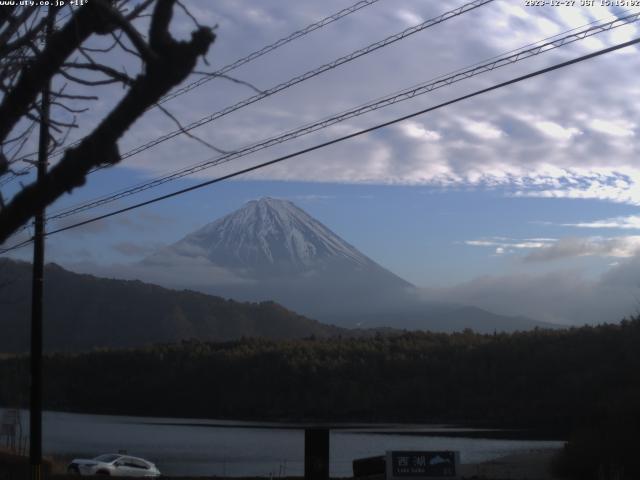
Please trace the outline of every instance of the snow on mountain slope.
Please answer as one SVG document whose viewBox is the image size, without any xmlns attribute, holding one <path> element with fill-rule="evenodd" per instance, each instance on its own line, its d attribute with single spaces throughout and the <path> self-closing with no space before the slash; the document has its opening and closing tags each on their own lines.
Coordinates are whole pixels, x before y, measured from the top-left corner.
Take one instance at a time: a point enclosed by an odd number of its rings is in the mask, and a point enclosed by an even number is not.
<svg viewBox="0 0 640 480">
<path fill-rule="evenodd" d="M 258 274 L 302 273 L 311 269 L 320 268 L 340 264 L 343 268 L 364 269 L 383 269 L 381 267 L 335 234 L 325 226 L 289 201 L 270 198 L 264 198 L 248 202 L 240 209 L 190 234 L 169 248 L 172 254 L 185 257 L 204 257 L 214 264 L 222 267 L 246 269 Z"/>
<path fill-rule="evenodd" d="M 146 280 L 177 288 L 188 288 L 244 301 L 274 300 L 301 314 L 326 322 L 351 327 L 360 325 L 370 327 L 421 328 L 447 330 L 470 327 L 483 331 L 523 328 L 534 323 L 500 316 L 452 303 L 442 304 L 425 301 L 417 288 L 375 262 L 289 201 L 269 198 L 249 202 L 238 210 L 203 227 L 171 245 L 146 258 L 139 267 L 146 272 Z"/>
</svg>

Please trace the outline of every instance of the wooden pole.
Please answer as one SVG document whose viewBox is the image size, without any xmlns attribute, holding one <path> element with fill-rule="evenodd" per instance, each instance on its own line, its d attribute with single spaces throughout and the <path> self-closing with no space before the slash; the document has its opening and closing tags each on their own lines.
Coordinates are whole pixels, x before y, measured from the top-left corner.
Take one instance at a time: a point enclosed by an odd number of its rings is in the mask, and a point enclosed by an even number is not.
<svg viewBox="0 0 640 480">
<path fill-rule="evenodd" d="M 307 428 L 305 431 L 305 480 L 329 480 L 329 428 Z"/>
<path fill-rule="evenodd" d="M 31 385 L 30 392 L 30 476 L 31 480 L 41 480 L 42 476 L 42 368 L 43 333 L 42 325 L 43 311 L 44 264 L 44 219 L 45 211 L 43 206 L 35 215 L 34 224 L 33 269 L 32 290 L 30 364 Z M 41 182 L 46 173 L 48 160 L 49 136 L 50 101 L 50 80 L 41 91 L 41 106 L 39 130 L 39 146 L 37 166 L 37 181 Z M 53 30 L 55 15 L 55 8 L 50 6 L 48 10 L 48 21 L 45 34 L 47 42 Z"/>
</svg>

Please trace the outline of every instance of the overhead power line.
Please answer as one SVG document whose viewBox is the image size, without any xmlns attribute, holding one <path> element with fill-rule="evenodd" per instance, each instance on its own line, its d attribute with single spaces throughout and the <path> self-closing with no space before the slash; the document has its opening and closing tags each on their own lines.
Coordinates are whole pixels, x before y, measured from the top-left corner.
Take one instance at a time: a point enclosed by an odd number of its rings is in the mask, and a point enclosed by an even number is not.
<svg viewBox="0 0 640 480">
<path fill-rule="evenodd" d="M 257 59 L 293 41 L 373 4 L 380 0 L 360 0 L 349 7 L 345 8 L 288 35 L 245 56 L 230 63 L 209 75 L 169 93 L 160 99 L 151 109 L 158 105 L 166 102 L 190 91 L 218 77 L 220 77 L 239 67 Z M 57 149 L 50 154 L 50 156 L 58 156 L 67 149 L 79 144 L 83 140 L 81 139 Z M 17 174 L 0 181 L 0 187 L 10 182 L 17 177 L 28 172 L 33 166 L 26 167 Z M 38 152 L 33 152 L 23 156 L 22 159 L 29 158 Z M 57 20 L 60 21 L 73 14 L 68 12 L 66 15 Z"/>
<path fill-rule="evenodd" d="M 604 24 L 590 27 L 559 38 L 555 37 L 549 41 L 545 41 L 510 52 L 506 55 L 492 58 L 490 61 L 474 65 L 437 78 L 428 82 L 400 91 L 316 122 L 308 124 L 287 132 L 250 145 L 192 166 L 178 170 L 166 175 L 113 193 L 52 214 L 48 218 L 48 220 L 60 219 L 101 206 L 134 194 L 142 192 L 180 178 L 217 166 L 270 147 L 314 132 L 344 121 L 430 92 L 487 72 L 512 64 L 572 43 L 605 31 L 640 20 L 640 12 Z"/>
<path fill-rule="evenodd" d="M 135 155 L 173 138 L 216 120 L 231 113 L 321 74 L 379 49 L 387 46 L 414 34 L 458 16 L 494 1 L 495 0 L 475 0 L 461 6 L 383 39 L 335 60 L 288 80 L 258 94 L 248 97 L 241 101 L 200 119 L 184 127 L 168 133 L 126 152 L 120 156 L 122 160 Z M 52 157 L 62 154 L 65 150 L 79 144 L 80 140 L 52 152 Z M 99 167 L 89 172 L 90 174 L 103 168 Z"/>
<path fill-rule="evenodd" d="M 33 165 L 28 165 L 30 166 L 25 167 L 17 172 L 12 174 L 7 174 L 7 176 L 1 180 L 0 181 L 0 188 L 9 183 L 10 183 L 17 178 L 28 173 L 31 170 L 35 168 Z"/>
<path fill-rule="evenodd" d="M 28 239 L 10 247 L 4 249 L 0 249 L 0 255 L 16 250 L 31 244 L 33 243 L 33 236 L 32 238 Z"/>
<path fill-rule="evenodd" d="M 212 80 L 217 76 L 221 76 L 274 50 L 282 46 L 336 21 L 346 16 L 372 4 L 379 0 L 362 0 L 349 7 L 324 18 L 318 21 L 281 39 L 229 64 L 214 72 L 209 76 L 198 80 L 164 96 L 158 103 L 163 103 L 168 101 L 192 90 Z"/>
<path fill-rule="evenodd" d="M 490 92 L 542 75 L 618 50 L 640 43 L 640 37 L 632 40 L 541 69 L 456 98 L 371 127 L 328 141 L 243 169 L 167 194 L 89 219 L 51 231 L 46 234 L 48 236 L 63 232 L 139 208 L 220 182 L 317 150 L 387 127 L 392 125 Z M 0 251 L 3 254 L 21 247 L 30 242 L 28 241 Z"/>
<path fill-rule="evenodd" d="M 204 117 L 180 129 L 175 130 L 128 151 L 121 155 L 121 159 L 125 159 L 149 149 L 159 144 L 204 125 L 212 122 L 229 114 L 312 78 L 333 69 L 406 38 L 412 35 L 456 17 L 489 3 L 495 0 L 475 0 L 473 1 L 390 36 L 316 68 L 299 75 L 277 85 Z"/>
</svg>

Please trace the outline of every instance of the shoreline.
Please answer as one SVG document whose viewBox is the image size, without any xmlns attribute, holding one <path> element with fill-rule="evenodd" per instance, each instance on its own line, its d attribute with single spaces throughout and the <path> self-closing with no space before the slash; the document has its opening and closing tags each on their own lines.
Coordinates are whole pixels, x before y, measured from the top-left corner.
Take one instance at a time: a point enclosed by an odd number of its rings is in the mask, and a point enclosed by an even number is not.
<svg viewBox="0 0 640 480">
<path fill-rule="evenodd" d="M 548 428 L 538 428 L 534 426 L 520 426 L 516 427 L 485 422 L 436 419 L 407 421 L 388 419 L 383 420 L 341 419 L 336 420 L 287 418 L 235 418 L 225 417 L 217 418 L 144 415 L 124 413 L 95 413 L 91 411 L 76 411 L 45 409 L 42 414 L 85 416 L 113 419 L 119 419 L 123 423 L 147 425 L 205 428 L 235 428 L 285 430 L 303 430 L 309 428 L 327 428 L 334 432 L 359 434 L 364 433 L 385 435 L 387 434 L 409 436 L 448 437 L 483 439 L 516 440 L 566 441 L 566 433 Z M 21 413 L 28 419 L 28 409 L 20 408 Z M 0 412 L 10 408 L 0 404 Z"/>
<path fill-rule="evenodd" d="M 550 469 L 553 459 L 560 449 L 554 448 L 546 448 L 544 449 L 534 450 L 509 454 L 489 461 L 460 465 L 460 476 L 464 479 L 493 480 L 559 480 L 551 473 Z M 52 478 L 61 480 L 69 476 L 63 468 L 64 464 L 61 458 L 48 458 L 47 460 L 52 470 Z M 186 479 L 190 478 L 199 479 L 214 478 L 210 476 L 199 477 L 181 476 L 179 477 L 163 477 L 170 479 Z M 238 480 L 246 478 L 268 478 L 266 477 L 225 477 L 231 480 Z M 9 454 L 5 459 L 13 457 L 14 461 L 21 458 L 26 463 L 26 457 L 16 457 Z M 301 477 L 281 477 L 285 479 Z M 225 478 L 215 476 L 216 480 Z"/>
<path fill-rule="evenodd" d="M 492 480 L 557 480 L 559 477 L 553 475 L 551 471 L 551 467 L 553 459 L 561 450 L 556 448 L 550 448 L 546 449 L 534 450 L 526 452 L 521 452 L 510 454 L 491 460 L 484 462 L 472 464 L 461 464 L 461 473 L 463 478 L 472 478 Z"/>
</svg>

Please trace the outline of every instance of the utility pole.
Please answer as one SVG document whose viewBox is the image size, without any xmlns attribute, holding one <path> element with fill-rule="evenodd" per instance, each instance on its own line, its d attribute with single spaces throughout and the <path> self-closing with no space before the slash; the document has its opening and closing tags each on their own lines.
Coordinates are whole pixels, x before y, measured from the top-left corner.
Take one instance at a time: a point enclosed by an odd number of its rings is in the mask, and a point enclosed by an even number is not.
<svg viewBox="0 0 640 480">
<path fill-rule="evenodd" d="M 44 219 L 45 211 L 43 206 L 36 212 L 34 220 L 34 235 L 32 291 L 30 365 L 30 451 L 30 480 L 41 480 L 42 476 L 42 387 L 43 313 L 44 249 Z M 43 181 L 47 169 L 49 141 L 50 95 L 50 80 L 44 87 L 41 93 L 41 98 L 39 132 L 39 145 L 37 165 L 37 183 Z M 48 18 L 45 35 L 46 44 L 53 30 L 55 16 L 55 8 L 49 5 L 47 14 Z"/>
</svg>

